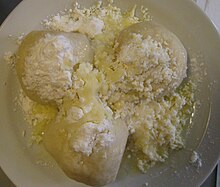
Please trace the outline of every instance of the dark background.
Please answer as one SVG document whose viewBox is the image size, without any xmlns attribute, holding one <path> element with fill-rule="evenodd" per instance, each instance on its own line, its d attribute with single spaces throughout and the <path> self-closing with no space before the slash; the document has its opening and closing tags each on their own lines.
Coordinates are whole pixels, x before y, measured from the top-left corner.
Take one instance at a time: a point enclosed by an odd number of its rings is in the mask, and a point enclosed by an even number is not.
<svg viewBox="0 0 220 187">
<path fill-rule="evenodd" d="M 2 23 L 11 11 L 15 8 L 17 4 L 23 0 L 0 0 L 0 24 Z M 211 175 L 208 178 L 201 186 L 202 187 L 217 187 L 216 184 L 217 168 L 215 168 Z M 0 169 L 0 187 L 14 187 L 14 186 L 7 177 Z"/>
</svg>

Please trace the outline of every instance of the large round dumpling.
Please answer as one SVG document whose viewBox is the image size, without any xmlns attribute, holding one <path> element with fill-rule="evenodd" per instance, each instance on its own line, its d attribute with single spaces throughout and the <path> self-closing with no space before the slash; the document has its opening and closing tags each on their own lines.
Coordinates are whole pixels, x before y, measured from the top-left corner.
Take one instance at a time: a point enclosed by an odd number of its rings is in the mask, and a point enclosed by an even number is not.
<svg viewBox="0 0 220 187">
<path fill-rule="evenodd" d="M 143 23 L 138 23 L 131 26 L 121 32 L 117 40 L 116 47 L 117 45 L 117 58 L 124 66 L 126 70 L 126 74 L 123 80 L 119 82 L 118 87 L 121 91 L 126 93 L 130 93 L 134 95 L 138 98 L 144 98 L 150 101 L 166 94 L 168 94 L 177 88 L 181 83 L 186 76 L 187 66 L 187 53 L 183 45 L 179 39 L 171 32 L 164 27 L 160 25 L 153 22 L 141 22 Z"/>
<path fill-rule="evenodd" d="M 120 120 L 114 120 L 113 122 L 106 120 L 100 123 L 90 122 L 85 122 L 84 124 L 72 123 L 62 120 L 63 121 L 51 123 L 48 128 L 44 135 L 43 141 L 45 146 L 47 150 L 54 158 L 58 164 L 66 174 L 69 177 L 80 182 L 85 183 L 89 185 L 96 186 L 102 186 L 106 184 L 114 181 L 117 175 L 120 165 L 125 148 L 128 136 L 128 130 L 126 125 Z"/>
<path fill-rule="evenodd" d="M 33 100 L 42 103 L 55 103 L 65 96 L 67 90 L 71 88 L 72 84 L 72 76 L 73 70 L 75 65 L 82 62 L 88 62 L 92 61 L 93 55 L 88 38 L 85 35 L 77 33 L 66 33 L 47 31 L 33 31 L 26 36 L 19 48 L 17 55 L 17 60 L 16 67 L 17 73 L 23 89 L 28 96 Z"/>
</svg>

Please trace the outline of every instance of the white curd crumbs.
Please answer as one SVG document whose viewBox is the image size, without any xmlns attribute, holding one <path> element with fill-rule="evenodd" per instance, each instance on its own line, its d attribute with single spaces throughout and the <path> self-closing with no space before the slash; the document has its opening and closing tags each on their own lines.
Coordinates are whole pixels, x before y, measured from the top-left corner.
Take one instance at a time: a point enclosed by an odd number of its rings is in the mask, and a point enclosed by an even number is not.
<svg viewBox="0 0 220 187">
<path fill-rule="evenodd" d="M 195 164 L 196 164 L 198 168 L 202 166 L 202 161 L 199 155 L 196 151 L 193 151 L 190 158 L 190 163 Z"/>
<path fill-rule="evenodd" d="M 168 47 L 164 47 L 161 43 L 155 40 L 149 35 L 145 40 L 141 34 L 133 33 L 129 41 L 122 44 L 118 53 L 118 60 L 124 64 L 125 64 L 126 72 L 124 79 L 118 83 L 118 88 L 121 91 L 126 93 L 131 92 L 135 92 L 138 98 L 145 98 L 149 101 L 156 99 L 161 96 L 169 93 L 168 89 L 169 90 L 174 90 L 177 81 L 175 79 L 179 80 L 179 76 L 181 80 L 183 75 L 177 75 L 178 69 L 183 68 L 176 65 L 176 59 L 170 56 L 171 51 Z"/>
<path fill-rule="evenodd" d="M 25 69 L 25 73 L 23 78 L 23 82 L 25 86 L 29 89 L 34 91 L 38 93 L 42 100 L 50 101 L 57 100 L 63 97 L 66 91 L 71 88 L 72 84 L 72 78 L 71 80 L 73 66 L 77 63 L 77 57 L 73 53 L 73 49 L 74 47 L 69 40 L 65 37 L 61 35 L 56 35 L 46 34 L 45 37 L 40 39 L 30 50 L 30 52 L 26 58 L 24 67 Z"/>
<path fill-rule="evenodd" d="M 74 151 L 83 153 L 84 154 L 88 156 L 92 154 L 94 150 L 95 151 L 98 151 L 100 147 L 101 148 L 105 147 L 110 146 L 114 139 L 114 135 L 111 131 L 110 133 L 110 127 L 112 124 L 108 120 L 104 120 L 102 123 L 98 124 L 92 122 L 88 122 L 80 126 L 73 135 L 70 139 L 71 144 Z"/>
<path fill-rule="evenodd" d="M 9 51 L 7 52 L 5 52 L 4 55 L 4 61 L 8 63 L 7 64 L 13 68 L 15 64 L 15 56 L 13 52 Z"/>
<path fill-rule="evenodd" d="M 74 12 L 68 12 L 72 14 L 65 14 L 63 15 L 58 13 L 58 14 L 52 17 L 48 20 L 45 20 L 44 23 L 48 28 L 55 30 L 67 32 L 79 32 L 83 34 L 85 34 L 92 38 L 99 34 L 101 34 L 104 28 L 104 22 L 98 18 L 93 16 L 91 17 L 87 17 L 79 11 L 76 9 L 74 9 Z"/>
<path fill-rule="evenodd" d="M 128 45 L 124 45 L 122 46 L 118 56 L 119 61 L 123 62 L 124 63 L 130 63 L 134 62 L 139 63 L 140 66 L 144 68 L 149 68 L 149 66 L 161 63 L 166 64 L 164 63 L 169 63 L 170 59 L 169 52 L 169 48 L 163 48 L 162 44 L 161 43 L 156 41 L 157 40 L 153 40 L 151 36 L 149 36 L 145 39 L 143 39 L 141 34 L 138 34 L 134 33 L 132 39 Z"/>
</svg>

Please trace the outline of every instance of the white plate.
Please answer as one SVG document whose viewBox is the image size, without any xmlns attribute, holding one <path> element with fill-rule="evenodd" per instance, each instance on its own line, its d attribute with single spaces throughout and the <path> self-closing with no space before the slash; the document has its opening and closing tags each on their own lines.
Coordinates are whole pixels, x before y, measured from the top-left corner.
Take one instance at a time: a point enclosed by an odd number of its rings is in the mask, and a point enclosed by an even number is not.
<svg viewBox="0 0 220 187">
<path fill-rule="evenodd" d="M 220 141 L 219 137 L 220 131 L 219 121 L 220 100 L 219 94 L 220 90 L 220 63 L 219 59 L 220 47 L 220 39 L 216 30 L 210 21 L 194 3 L 189 0 L 137 0 L 134 4 L 147 6 L 155 20 L 161 23 L 176 34 L 183 42 L 186 47 L 190 48 L 189 55 L 200 52 L 204 57 L 204 62 L 207 69 L 208 76 L 204 78 L 199 95 L 199 98 L 202 104 L 195 117 L 193 123 L 194 124 L 190 132 L 187 136 L 186 144 L 186 148 L 177 152 L 173 152 L 165 164 L 159 164 L 153 168 L 146 174 L 135 174 L 126 170 L 125 163 L 122 166 L 117 181 L 109 186 L 141 186 L 147 182 L 151 186 L 197 186 L 202 183 L 209 174 L 215 165 L 219 157 L 220 151 Z M 17 36 L 22 33 L 26 33 L 40 28 L 40 21 L 47 16 L 65 8 L 69 8 L 72 2 L 71 0 L 24 0 L 11 14 L 3 24 L 0 31 L 0 131 L 0 164 L 2 168 L 10 178 L 18 187 L 65 186 L 85 186 L 67 178 L 56 164 L 54 168 L 35 164 L 36 160 L 43 156 L 38 154 L 39 151 L 35 150 L 26 149 L 25 139 L 21 135 L 25 125 L 21 111 L 13 112 L 14 106 L 13 99 L 17 95 L 19 87 L 15 76 L 10 69 L 3 61 L 2 56 L 4 51 L 12 50 L 16 50 L 16 45 L 7 38 L 9 34 Z M 202 162 L 202 167 L 198 169 L 189 163 L 189 160 L 192 150 L 197 150 L 201 156 Z M 122 0 L 115 3 L 120 7 L 126 9 L 134 5 L 132 0 Z M 89 0 L 81 0 L 80 4 L 88 6 L 95 1 Z M 211 91 L 207 86 L 214 82 Z"/>
</svg>

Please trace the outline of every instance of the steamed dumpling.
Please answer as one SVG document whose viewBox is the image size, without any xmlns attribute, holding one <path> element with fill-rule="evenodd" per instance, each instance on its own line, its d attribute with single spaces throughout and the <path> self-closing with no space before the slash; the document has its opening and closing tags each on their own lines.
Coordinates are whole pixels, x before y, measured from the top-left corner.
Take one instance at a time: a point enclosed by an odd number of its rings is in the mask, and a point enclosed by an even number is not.
<svg viewBox="0 0 220 187">
<path fill-rule="evenodd" d="M 28 96 L 33 100 L 42 103 L 55 103 L 65 96 L 67 90 L 71 88 L 72 84 L 72 79 L 73 69 L 78 63 L 83 62 L 88 62 L 92 61 L 93 55 L 88 38 L 85 35 L 77 33 L 66 33 L 47 31 L 33 31 L 27 35 L 22 43 L 19 48 L 17 55 L 18 56 L 16 66 L 17 73 L 23 89 Z"/>
<path fill-rule="evenodd" d="M 171 32 L 162 26 L 152 22 L 141 22 L 133 25 L 122 31 L 119 36 L 116 44 L 117 58 L 124 66 L 126 70 L 126 74 L 124 78 L 118 85 L 120 90 L 125 93 L 130 93 L 134 94 L 138 98 L 144 98 L 150 101 L 163 95 L 168 94 L 177 88 L 181 83 L 186 76 L 187 66 L 187 53 L 183 45 L 179 39 Z"/>
<path fill-rule="evenodd" d="M 108 120 L 104 120 L 100 123 L 91 122 L 87 122 L 83 124 L 73 123 L 69 123 L 64 120 L 59 121 L 61 122 L 55 122 L 50 124 L 48 129 L 45 134 L 43 142 L 47 150 L 54 158 L 58 164 L 66 174 L 69 177 L 75 180 L 94 186 L 101 186 L 114 181 L 117 175 L 120 165 L 125 148 L 128 136 L 128 130 L 126 125 L 122 121 L 118 120 L 113 120 L 113 122 Z"/>
</svg>

